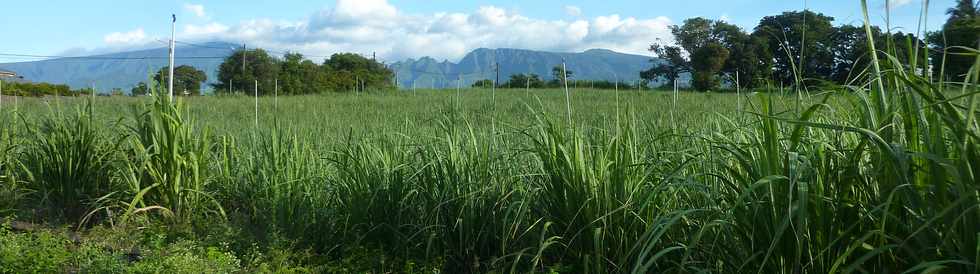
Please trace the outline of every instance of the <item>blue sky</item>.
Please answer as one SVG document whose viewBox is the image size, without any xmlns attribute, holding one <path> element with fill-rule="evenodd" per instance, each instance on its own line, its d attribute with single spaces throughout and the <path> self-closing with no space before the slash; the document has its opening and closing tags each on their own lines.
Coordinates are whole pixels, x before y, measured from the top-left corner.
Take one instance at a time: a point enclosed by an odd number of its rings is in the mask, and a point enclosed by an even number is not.
<svg viewBox="0 0 980 274">
<path fill-rule="evenodd" d="M 517 1 L 488 0 L 484 1 L 434 0 L 239 1 L 169 0 L 165 1 L 52 0 L 48 1 L 5 1 L 0 22 L 4 42 L 0 43 L 0 53 L 47 55 L 81 55 L 141 48 L 163 46 L 162 40 L 169 39 L 169 13 L 178 14 L 178 40 L 193 42 L 220 40 L 243 42 L 262 47 L 301 52 L 310 55 L 328 55 L 342 50 L 368 54 L 375 52 L 384 59 L 395 60 L 425 56 L 454 60 L 475 48 L 515 47 L 540 50 L 579 51 L 591 48 L 607 48 L 628 53 L 645 53 L 646 45 L 658 38 L 670 39 L 665 27 L 696 16 L 729 21 L 751 30 L 762 16 L 807 8 L 836 18 L 836 24 L 861 24 L 860 0 L 791 1 L 779 0 L 703 0 L 657 1 L 652 0 L 560 1 L 551 0 Z M 893 2 L 892 26 L 907 31 L 915 31 L 923 3 L 919 0 L 889 0 Z M 929 3 L 929 29 L 937 29 L 945 19 L 945 11 L 953 5 L 953 0 L 934 0 Z M 873 20 L 880 25 L 884 22 L 884 0 L 868 0 Z M 5 56 L 0 62 L 19 61 Z"/>
</svg>

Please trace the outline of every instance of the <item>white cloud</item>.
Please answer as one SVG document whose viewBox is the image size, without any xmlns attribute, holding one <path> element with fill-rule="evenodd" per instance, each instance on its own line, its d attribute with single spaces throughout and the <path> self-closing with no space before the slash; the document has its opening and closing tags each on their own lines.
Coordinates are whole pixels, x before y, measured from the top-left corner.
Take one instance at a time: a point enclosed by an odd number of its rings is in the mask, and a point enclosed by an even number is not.
<svg viewBox="0 0 980 274">
<path fill-rule="evenodd" d="M 183 35 L 196 36 L 215 35 L 223 33 L 229 30 L 229 27 L 219 23 L 210 23 L 208 24 L 199 26 L 197 25 L 188 25 L 184 26 Z"/>
<path fill-rule="evenodd" d="M 262 18 L 247 20 L 234 24 L 209 23 L 184 25 L 177 39 L 185 41 L 221 41 L 241 42 L 278 51 L 297 51 L 308 55 L 325 56 L 338 52 L 353 52 L 368 55 L 375 53 L 383 60 L 392 61 L 429 56 L 439 59 L 457 60 L 475 48 L 516 48 L 553 51 L 582 51 L 594 48 L 604 48 L 622 52 L 646 55 L 649 44 L 659 39 L 672 41 L 668 28 L 672 21 L 666 17 L 640 18 L 612 15 L 578 19 L 573 21 L 530 18 L 515 11 L 492 6 L 484 6 L 468 13 L 406 14 L 384 0 L 338 0 L 336 6 L 316 12 L 301 20 L 291 21 Z"/>
<path fill-rule="evenodd" d="M 199 4 L 184 4 L 184 9 L 199 18 L 207 18 L 207 15 L 204 6 Z"/>
<path fill-rule="evenodd" d="M 564 6 L 566 14 L 573 17 L 577 17 L 582 15 L 582 9 L 576 6 Z"/>
<path fill-rule="evenodd" d="M 896 8 L 904 6 L 909 4 L 912 3 L 912 0 L 887 0 L 889 4 L 890 8 Z"/>
<path fill-rule="evenodd" d="M 142 27 L 137 29 L 132 31 L 126 32 L 116 32 L 108 34 L 104 36 L 104 42 L 111 46 L 126 45 L 133 45 L 145 43 L 147 41 L 147 37 Z"/>
</svg>

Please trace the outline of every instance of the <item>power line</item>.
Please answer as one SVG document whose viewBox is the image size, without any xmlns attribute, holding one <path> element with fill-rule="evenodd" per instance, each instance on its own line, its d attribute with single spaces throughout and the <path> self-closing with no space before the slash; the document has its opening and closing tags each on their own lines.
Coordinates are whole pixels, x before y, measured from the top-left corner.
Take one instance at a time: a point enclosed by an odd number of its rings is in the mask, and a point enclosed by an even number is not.
<svg viewBox="0 0 980 274">
<path fill-rule="evenodd" d="M 63 59 L 77 59 L 100 60 L 144 60 L 167 59 L 170 57 L 164 56 L 130 57 L 93 56 L 67 56 L 45 55 L 19 54 L 9 53 L 0 53 L 0 57 L 10 57 L 33 58 Z M 176 57 L 176 59 L 223 59 L 227 56 L 191 56 L 189 57 Z"/>
</svg>

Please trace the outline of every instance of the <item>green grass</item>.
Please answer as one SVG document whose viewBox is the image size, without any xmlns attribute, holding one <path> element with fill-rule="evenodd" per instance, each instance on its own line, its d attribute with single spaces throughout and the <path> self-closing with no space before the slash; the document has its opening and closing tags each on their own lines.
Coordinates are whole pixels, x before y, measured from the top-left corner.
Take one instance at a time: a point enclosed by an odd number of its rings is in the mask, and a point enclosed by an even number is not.
<svg viewBox="0 0 980 274">
<path fill-rule="evenodd" d="M 976 174 L 980 173 L 980 127 L 977 120 L 977 67 L 966 84 L 935 83 L 885 54 L 864 85 L 805 94 L 743 93 L 743 99 L 728 93 L 681 93 L 675 105 L 671 92 L 573 90 L 570 97 L 572 125 L 567 124 L 565 91 L 481 90 L 386 93 L 332 94 L 278 98 L 260 98 L 260 124 L 255 127 L 253 97 L 189 97 L 172 106 L 162 98 L 101 98 L 92 105 L 92 114 L 48 115 L 46 111 L 81 107 L 86 99 L 22 100 L 19 122 L 0 127 L 0 172 L 5 178 L 3 193 L 32 193 L 0 208 L 24 220 L 65 208 L 60 203 L 41 203 L 49 185 L 70 189 L 79 181 L 66 175 L 36 176 L 52 163 L 98 158 L 68 174 L 109 171 L 109 189 L 86 190 L 84 196 L 64 196 L 65 203 L 98 200 L 84 209 L 99 215 L 94 230 L 127 231 L 146 228 L 142 235 L 162 238 L 155 247 L 169 251 L 151 259 L 153 267 L 199 265 L 245 271 L 348 272 L 438 272 L 691 273 L 884 273 L 909 272 L 976 273 L 980 246 L 980 202 Z M 80 253 L 51 247 L 53 258 L 72 258 Z M 0 239 L 19 241 L 23 234 L 6 232 Z M 33 127 L 52 123 L 62 130 L 39 131 Z M 129 269 L 145 263 L 109 261 Z M 78 265 L 54 261 L 50 265 Z"/>
</svg>

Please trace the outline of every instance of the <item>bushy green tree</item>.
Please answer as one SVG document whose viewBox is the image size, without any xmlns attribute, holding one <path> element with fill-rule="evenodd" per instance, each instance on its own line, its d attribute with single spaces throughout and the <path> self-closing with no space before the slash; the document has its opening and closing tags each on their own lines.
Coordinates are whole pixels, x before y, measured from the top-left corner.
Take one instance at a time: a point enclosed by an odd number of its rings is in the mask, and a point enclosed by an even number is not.
<svg viewBox="0 0 980 274">
<path fill-rule="evenodd" d="M 651 69 L 641 72 L 640 78 L 650 81 L 657 81 L 666 80 L 665 86 L 673 86 L 682 73 L 691 72 L 690 63 L 683 55 L 683 51 L 680 47 L 664 45 L 661 41 L 650 46 L 649 50 L 660 59 L 650 59 L 654 65 Z"/>
<path fill-rule="evenodd" d="M 351 90 L 356 87 L 365 88 L 382 88 L 391 86 L 394 73 L 383 64 L 371 59 L 352 53 L 341 53 L 333 55 L 324 62 L 322 70 L 329 73 L 332 77 L 332 82 L 338 85 L 335 90 Z"/>
<path fill-rule="evenodd" d="M 720 44 L 716 43 L 708 43 L 697 49 L 691 57 L 692 61 L 691 63 L 693 70 L 693 87 L 698 90 L 704 91 L 717 89 L 720 86 L 719 73 L 724 66 L 730 54 L 728 50 Z"/>
<path fill-rule="evenodd" d="M 179 96 L 182 95 L 200 95 L 202 84 L 207 81 L 207 75 L 202 71 L 188 65 L 182 65 L 176 67 L 174 70 L 174 94 Z M 154 78 L 157 83 L 168 83 L 169 79 L 169 66 L 158 71 Z"/>
<path fill-rule="evenodd" d="M 552 75 L 553 79 L 551 84 L 557 86 L 563 85 L 566 77 L 568 81 L 572 81 L 574 78 L 574 72 L 570 70 L 566 70 L 562 65 L 558 65 L 552 68 Z"/>
<path fill-rule="evenodd" d="M 545 88 L 545 83 L 538 75 L 534 74 L 512 74 L 508 82 L 503 85 L 505 86 L 515 88 L 524 88 L 528 87 L 533 88 Z"/>
<path fill-rule="evenodd" d="M 788 84 L 794 84 L 805 79 L 819 79 L 826 80 L 831 78 L 834 56 L 832 49 L 834 27 L 832 23 L 835 18 L 811 11 L 795 12 L 785 12 L 780 15 L 764 17 L 754 31 L 753 36 L 764 39 L 766 47 L 772 52 L 773 62 L 773 79 Z"/>
<path fill-rule="evenodd" d="M 131 95 L 134 96 L 143 96 L 149 94 L 149 87 L 145 82 L 141 82 L 134 86 L 131 90 Z"/>
<path fill-rule="evenodd" d="M 682 49 L 690 55 L 689 60 L 693 81 L 692 85 L 697 89 L 704 91 L 718 88 L 720 83 L 719 74 L 727 63 L 731 51 L 726 46 L 740 45 L 748 38 L 743 38 L 744 34 L 739 28 L 720 21 L 716 21 L 703 18 L 692 18 L 684 21 L 684 25 L 676 26 L 671 26 L 671 31 L 675 39 Z M 671 55 L 681 55 L 672 53 L 664 49 L 663 51 Z M 683 57 L 673 57 L 678 59 Z M 737 67 L 737 64 L 732 67 Z"/>
<path fill-rule="evenodd" d="M 279 82 L 281 94 L 295 95 L 296 94 L 313 94 L 333 90 L 334 85 L 329 77 L 329 70 L 325 70 L 315 63 L 309 60 L 304 59 L 303 54 L 293 53 L 287 53 L 281 63 Z"/>
<path fill-rule="evenodd" d="M 731 81 L 739 80 L 739 86 L 751 88 L 760 86 L 764 82 L 763 79 L 768 79 L 771 66 L 772 54 L 769 49 L 764 40 L 753 36 L 743 30 L 738 26 L 722 21 L 715 21 L 712 30 L 713 41 L 723 46 L 730 53 L 721 70 L 721 74 L 726 74 Z"/>
<path fill-rule="evenodd" d="M 477 88 L 488 88 L 493 86 L 493 81 L 488 79 L 484 79 L 477 81 L 470 87 Z"/>
<path fill-rule="evenodd" d="M 214 85 L 215 91 L 219 93 L 226 92 L 240 92 L 250 95 L 254 93 L 257 86 L 259 95 L 265 95 L 272 94 L 274 89 L 274 82 L 278 76 L 279 70 L 278 60 L 271 56 L 264 49 L 255 49 L 253 50 L 238 50 L 230 56 L 220 65 L 218 73 L 218 83 Z"/>
<path fill-rule="evenodd" d="M 980 48 L 980 2 L 976 3 L 972 0 L 958 0 L 956 6 L 947 11 L 949 17 L 943 26 L 941 31 L 935 32 L 928 35 L 928 40 L 934 47 L 932 56 L 933 66 L 933 72 L 936 77 L 940 77 L 948 81 L 961 81 L 975 61 L 974 56 L 964 55 L 969 51 L 962 48 Z"/>
</svg>

